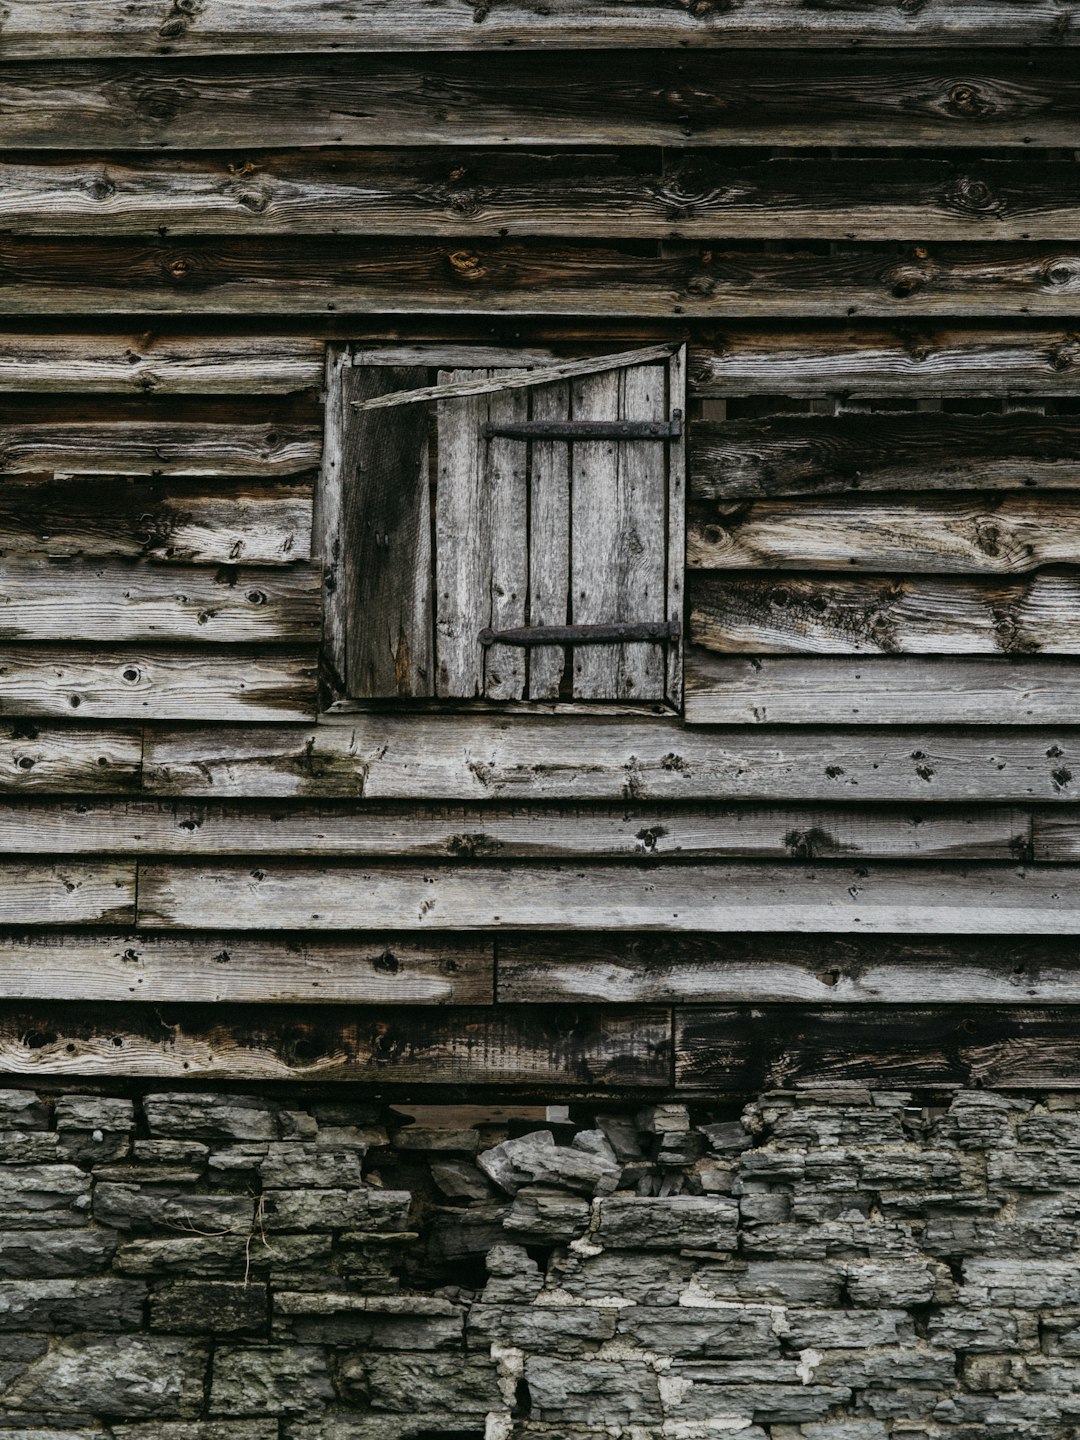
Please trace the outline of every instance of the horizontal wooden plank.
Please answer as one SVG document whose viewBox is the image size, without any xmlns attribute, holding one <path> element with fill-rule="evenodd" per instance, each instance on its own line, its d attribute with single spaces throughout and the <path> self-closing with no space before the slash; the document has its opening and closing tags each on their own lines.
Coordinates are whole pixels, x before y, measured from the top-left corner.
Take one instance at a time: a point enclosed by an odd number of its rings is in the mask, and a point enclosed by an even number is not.
<svg viewBox="0 0 1080 1440">
<path fill-rule="evenodd" d="M 1025 856 L 1030 849 L 1030 814 L 1020 807 L 987 807 L 959 811 L 928 808 L 901 810 L 858 807 L 583 806 L 531 807 L 351 803 L 296 807 L 188 802 L 54 800 L 0 805 L 0 853 L 226 856 L 343 856 L 482 859 L 585 857 L 856 857 L 1009 859 Z"/>
<path fill-rule="evenodd" d="M 0 863 L 0 924 L 11 925 L 81 924 L 86 925 L 132 925 L 135 919 L 136 879 L 134 862 L 115 860 L 51 863 L 46 861 L 6 860 Z"/>
<path fill-rule="evenodd" d="M 67 328 L 62 333 L 10 332 L 0 335 L 0 392 L 111 394 L 286 394 L 321 384 L 324 344 L 318 338 L 284 335 L 173 335 L 144 331 L 138 334 L 73 333 Z"/>
<path fill-rule="evenodd" d="M 1080 857 L 1080 816 L 1074 818 L 1066 810 L 1059 817 L 1050 810 L 1037 810 L 1032 818 L 1032 853 L 1038 861 L 1071 861 Z"/>
<path fill-rule="evenodd" d="M 57 794 L 125 793 L 139 790 L 141 781 L 142 733 L 138 728 L 91 729 L 69 725 L 40 726 L 26 721 L 0 724 L 0 794 Z"/>
<path fill-rule="evenodd" d="M 381 1089 L 392 1084 L 519 1085 L 565 1089 L 663 1089 L 670 1084 L 671 1024 L 669 1012 L 658 1007 L 614 1014 L 607 1009 L 566 1007 L 544 1012 L 529 1008 L 373 1009 L 356 1012 L 262 1007 L 248 1011 L 217 1007 L 170 1008 L 165 1018 L 151 1006 L 8 1006 L 0 1012 L 0 1073 L 26 1075 L 119 1076 L 185 1079 L 256 1079 L 370 1082 Z"/>
<path fill-rule="evenodd" d="M 1074 1005 L 1080 1002 L 1080 947 L 1075 940 L 1012 938 L 997 940 L 963 937 L 903 940 L 882 936 L 869 941 L 849 936 L 797 936 L 772 934 L 709 936 L 512 936 L 499 939 L 498 1001 L 508 1003 L 552 1004 L 593 1002 L 613 1004 L 668 1003 L 858 1005 Z"/>
<path fill-rule="evenodd" d="M 597 84 L 597 56 L 565 49 L 537 55 L 501 53 L 495 65 L 488 56 L 364 56 L 322 58 L 168 59 L 3 64 L 0 79 L 6 103 L 0 118 L 0 147 L 7 150 L 70 148 L 73 141 L 85 150 L 281 148 L 294 146 L 469 145 L 531 145 L 805 146 L 868 146 L 1075 147 L 1080 81 L 1071 52 L 1045 50 L 1034 65 L 1026 54 L 965 46 L 963 55 L 920 54 L 916 62 L 905 44 L 875 53 L 812 54 L 801 47 L 774 51 L 765 64 L 755 51 L 622 53 Z"/>
<path fill-rule="evenodd" d="M 493 865 L 422 867 L 410 863 L 318 866 L 299 862 L 226 865 L 139 864 L 138 924 L 144 928 L 253 930 L 296 929 L 498 930 L 502 929 L 850 932 L 1080 934 L 1080 889 L 1075 868 L 1056 866 L 1025 870 L 992 863 L 980 867 L 817 864 L 693 864 L 672 861 L 647 868 L 593 864 L 579 868 Z"/>
<path fill-rule="evenodd" d="M 919 1005 L 902 1009 L 771 1007 L 680 1011 L 676 1018 L 676 1078 L 680 1087 L 755 1093 L 773 1088 L 824 1087 L 860 1084 L 883 1086 L 1035 1089 L 1080 1089 L 1080 1043 L 1074 1010 Z"/>
<path fill-rule="evenodd" d="M 891 491 L 1038 489 L 1080 488 L 1080 422 L 1073 416 L 1047 417 L 1030 413 L 965 415 L 926 412 L 899 414 L 877 413 L 834 416 L 778 416 L 759 421 L 697 422 L 690 429 L 691 500 L 700 529 L 714 518 L 723 525 L 723 507 L 713 513 L 712 502 L 761 497 Z M 918 505 L 939 504 L 922 494 Z"/>
<path fill-rule="evenodd" d="M 0 715 L 7 717 L 78 717 L 86 719 L 195 719 L 298 720 L 314 714 L 316 651 L 189 650 L 148 647 L 81 650 L 70 645 L 8 646 L 0 656 Z"/>
<path fill-rule="evenodd" d="M 220 237 L 151 242 L 118 239 L 18 238 L 0 241 L 5 283 L 0 290 L 0 315 L 143 313 L 206 314 L 311 314 L 327 310 L 421 314 L 511 314 L 719 318 L 741 316 L 1074 315 L 1080 312 L 1080 245 L 1034 243 L 1001 245 L 861 246 L 823 255 L 810 249 L 701 248 L 695 253 L 649 257 L 605 242 L 528 242 L 477 240 L 462 246 L 425 240 L 321 240 Z M 293 447 L 279 436 L 275 445 L 257 447 L 260 466 L 311 464 L 309 436 Z"/>
<path fill-rule="evenodd" d="M 839 657 L 722 657 L 693 647 L 687 651 L 685 717 L 690 724 L 859 725 L 1057 726 L 1070 723 L 1080 705 L 1080 676 L 1075 662 L 1009 658 L 896 658 L 876 656 L 849 662 Z M 971 737 L 977 753 L 999 744 L 1006 731 Z M 1044 752 L 1050 761 L 1058 760 L 1059 736 L 1045 736 Z M 1068 766 L 1051 765 L 1048 776 L 1056 769 L 1071 782 Z M 1003 757 L 1002 779 L 1012 763 Z M 937 759 L 924 766 L 936 775 Z M 929 746 L 940 756 L 936 742 Z M 924 747 L 925 735 L 915 748 Z"/>
<path fill-rule="evenodd" d="M 419 942 L 392 935 L 332 940 L 310 934 L 285 940 L 243 937 L 190 937 L 50 932 L 0 936 L 0 991 L 6 1000 L 30 1000 L 207 1004 L 490 1004 L 492 999 L 493 943 L 450 936 Z"/>
<path fill-rule="evenodd" d="M 3 424 L 0 428 L 0 472 L 29 472 L 58 474 L 218 476 L 286 476 L 317 466 L 321 452 L 321 435 L 313 428 L 304 426 L 250 425 L 205 425 L 141 419 L 98 423 L 53 421 L 47 424 Z"/>
<path fill-rule="evenodd" d="M 690 631 L 693 642 L 716 652 L 762 654 L 925 654 L 1018 656 L 1080 653 L 1080 576 L 1045 573 L 1014 581 L 927 577 L 804 575 L 764 576 L 697 571 L 689 573 Z"/>
<path fill-rule="evenodd" d="M 147 639 L 217 644 L 318 644 L 321 615 L 319 570 L 306 565 L 268 572 L 191 566 L 157 566 L 141 562 L 89 562 L 8 558 L 0 574 L 0 638 L 6 641 L 97 641 L 108 646 Z"/>
<path fill-rule="evenodd" d="M 922 729 L 850 731 L 821 725 L 829 710 L 804 691 L 795 723 L 808 728 L 778 733 L 750 728 L 718 733 L 687 728 L 677 720 L 589 718 L 463 715 L 357 715 L 351 722 L 258 730 L 231 726 L 147 730 L 144 785 L 150 795 L 226 799 L 246 796 L 515 803 L 588 800 L 638 804 L 656 801 L 861 802 L 1071 801 L 1077 796 L 1072 767 L 1080 774 L 1080 736 L 1075 688 L 1071 705 L 1028 704 L 1052 730 L 998 728 L 949 730 L 935 727 L 950 711 L 937 676 L 922 671 Z M 984 684 L 981 709 L 978 694 L 951 711 L 957 725 L 992 724 L 990 706 L 1009 716 L 1008 667 L 1002 665 L 998 692 Z M 916 725 L 914 697 L 895 683 L 883 686 L 893 725 Z M 731 707 L 753 722 L 752 662 L 735 661 L 744 676 Z M 828 676 L 843 679 L 841 662 L 824 660 Z M 1069 683 L 1075 686 L 1076 666 L 1067 666 Z M 779 662 L 761 661 L 762 673 Z"/>
<path fill-rule="evenodd" d="M 0 230 L 22 235 L 145 235 L 165 226 L 170 236 L 218 234 L 285 235 L 590 236 L 616 238 L 814 238 L 842 240 L 1061 240 L 1080 238 L 1080 181 L 1073 163 L 983 159 L 974 163 L 938 158 L 853 160 L 778 158 L 739 163 L 728 152 L 692 151 L 664 162 L 657 150 L 559 151 L 386 149 L 373 150 L 259 151 L 240 164 L 232 152 L 169 156 L 30 155 L 0 161 Z"/>
<path fill-rule="evenodd" d="M 451 7 L 438 0 L 401 0 L 390 8 L 379 0 L 352 0 L 313 7 L 302 0 L 218 0 L 197 9 L 177 5 L 165 13 L 155 0 L 130 0 L 117 16 L 104 16 L 94 0 L 9 0 L 4 30 L 5 54 L 11 58 L 34 58 L 346 51 L 479 50 L 549 48 L 676 47 L 886 45 L 1075 45 L 1080 28 L 1080 6 L 1073 0 L 929 0 L 915 7 L 867 6 L 852 0 L 817 9 L 797 0 L 744 0 L 738 7 L 670 5 L 660 0 L 547 0 L 513 0 L 509 4 Z"/>
<path fill-rule="evenodd" d="M 1048 495 L 1008 494 L 999 497 L 982 494 L 947 497 L 918 494 L 906 497 L 847 496 L 834 500 L 719 502 L 696 508 L 688 530 L 687 564 L 710 570 L 745 569 L 868 570 L 955 574 L 1017 575 L 1048 565 L 1080 564 L 1080 493 Z"/>
<path fill-rule="evenodd" d="M 29 555 L 146 558 L 163 562 L 193 562 L 226 566 L 240 563 L 278 566 L 308 559 L 311 551 L 313 482 L 263 484 L 222 480 L 187 481 L 181 478 L 153 481 L 107 476 L 76 476 L 53 481 L 24 476 L 5 479 L 0 485 L 0 548 L 12 555 Z"/>
</svg>

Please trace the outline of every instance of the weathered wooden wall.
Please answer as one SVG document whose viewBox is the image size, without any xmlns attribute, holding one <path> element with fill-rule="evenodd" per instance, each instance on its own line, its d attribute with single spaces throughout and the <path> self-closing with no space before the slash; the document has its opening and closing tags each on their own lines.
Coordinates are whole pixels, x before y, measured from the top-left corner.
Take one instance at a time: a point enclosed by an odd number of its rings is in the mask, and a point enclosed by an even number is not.
<svg viewBox="0 0 1080 1440">
<path fill-rule="evenodd" d="M 281 1077 L 654 1091 L 881 1078 L 900 1084 L 1080 1085 L 1080 821 L 1080 335 L 1079 6 L 936 0 L 920 5 L 576 3 L 477 5 L 132 5 L 107 12 L 82 0 L 9 0 L 0 30 L 0 624 L 0 1069 L 25 1074 Z M 409 366 L 428 340 L 459 346 L 462 367 L 513 344 L 535 359 L 686 339 L 691 397 L 687 715 L 344 715 L 317 722 L 321 590 L 311 543 L 327 340 Z"/>
</svg>

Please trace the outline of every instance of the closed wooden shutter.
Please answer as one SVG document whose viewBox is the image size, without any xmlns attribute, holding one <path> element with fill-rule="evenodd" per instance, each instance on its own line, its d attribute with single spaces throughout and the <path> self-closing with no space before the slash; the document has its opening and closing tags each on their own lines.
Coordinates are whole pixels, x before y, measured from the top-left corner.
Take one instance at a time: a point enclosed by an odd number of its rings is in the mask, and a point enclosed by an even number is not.
<svg viewBox="0 0 1080 1440">
<path fill-rule="evenodd" d="M 685 393 L 683 354 L 662 352 L 605 370 L 603 359 L 532 372 L 496 367 L 355 365 L 346 373 L 339 576 L 345 592 L 341 673 L 350 698 L 428 697 L 448 700 L 680 702 L 684 510 L 683 424 Z"/>
</svg>

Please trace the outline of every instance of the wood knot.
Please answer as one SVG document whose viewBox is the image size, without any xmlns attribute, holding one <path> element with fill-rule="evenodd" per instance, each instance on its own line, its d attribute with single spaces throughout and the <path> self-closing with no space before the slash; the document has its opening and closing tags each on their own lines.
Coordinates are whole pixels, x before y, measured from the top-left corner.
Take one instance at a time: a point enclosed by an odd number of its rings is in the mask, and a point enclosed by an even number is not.
<svg viewBox="0 0 1080 1440">
<path fill-rule="evenodd" d="M 169 10 L 159 27 L 158 33 L 161 39 L 173 39 L 183 34 L 202 8 L 202 0 L 173 0 Z"/>
<path fill-rule="evenodd" d="M 482 257 L 476 252 L 462 250 L 449 253 L 447 258 L 449 266 L 453 273 L 460 278 L 470 281 L 480 280 L 486 273 L 483 264 Z"/>
<path fill-rule="evenodd" d="M 1043 268 L 1043 277 L 1046 284 L 1058 290 L 1065 289 L 1072 291 L 1080 290 L 1080 257 L 1061 257 L 1053 262 L 1048 262 Z"/>
<path fill-rule="evenodd" d="M 111 198 L 116 192 L 116 187 L 105 174 L 95 177 L 88 181 L 85 187 L 85 191 L 93 200 L 101 202 Z"/>
<path fill-rule="evenodd" d="M 164 262 L 164 269 L 169 278 L 178 283 L 188 281 L 195 269 L 192 259 L 186 256 L 174 256 Z"/>
<path fill-rule="evenodd" d="M 996 207 L 997 203 L 994 193 L 989 185 L 983 181 L 962 176 L 955 181 L 946 196 L 949 203 L 969 212 L 984 213 Z"/>
<path fill-rule="evenodd" d="M 1049 356 L 1049 363 L 1055 371 L 1062 371 L 1067 370 L 1080 363 L 1080 337 L 1073 336 L 1052 350 Z"/>
<path fill-rule="evenodd" d="M 993 113 L 995 106 L 978 85 L 966 82 L 952 86 L 947 95 L 945 109 L 950 113 L 961 118 L 976 118 Z"/>
</svg>

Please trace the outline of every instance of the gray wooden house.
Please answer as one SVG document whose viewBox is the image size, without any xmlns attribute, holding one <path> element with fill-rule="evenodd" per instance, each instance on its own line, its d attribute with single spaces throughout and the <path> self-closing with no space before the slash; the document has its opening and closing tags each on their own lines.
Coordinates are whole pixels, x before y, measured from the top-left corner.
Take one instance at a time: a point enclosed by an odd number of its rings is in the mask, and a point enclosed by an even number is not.
<svg viewBox="0 0 1080 1440">
<path fill-rule="evenodd" d="M 679 1440 L 1066 1440 L 1080 1422 L 1078 1243 L 1080 1004 L 1080 4 L 1043 0 L 3 0 L 0 45 L 0 1222 L 0 1327 L 17 1331 L 0 1417 L 26 1440 L 390 1440 L 679 1436 Z"/>
</svg>

